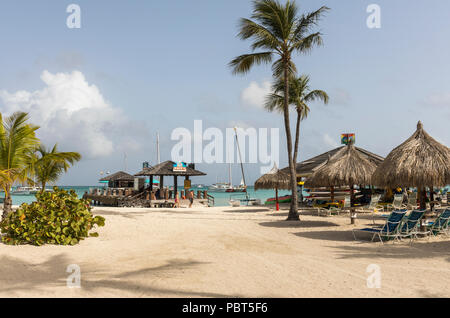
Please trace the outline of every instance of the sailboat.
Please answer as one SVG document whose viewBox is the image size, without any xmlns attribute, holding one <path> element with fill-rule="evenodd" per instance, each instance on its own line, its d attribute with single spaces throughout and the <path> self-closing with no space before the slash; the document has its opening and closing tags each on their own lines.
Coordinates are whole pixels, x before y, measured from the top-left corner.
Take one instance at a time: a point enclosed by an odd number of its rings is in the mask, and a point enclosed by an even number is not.
<svg viewBox="0 0 450 318">
<path fill-rule="evenodd" d="M 235 138 L 237 146 L 240 162 L 242 177 L 241 181 L 241 185 L 235 189 L 239 189 L 242 191 L 232 191 L 235 192 L 241 192 L 245 193 L 245 198 L 236 198 L 232 196 L 230 198 L 229 202 L 231 206 L 235 207 L 240 206 L 241 203 L 248 205 L 253 205 L 262 203 L 261 202 L 261 200 L 257 199 L 253 199 L 249 197 L 249 195 L 247 191 L 247 186 L 245 181 L 245 177 L 242 159 L 237 133 L 237 129 L 238 128 L 234 127 L 235 133 Z"/>
</svg>

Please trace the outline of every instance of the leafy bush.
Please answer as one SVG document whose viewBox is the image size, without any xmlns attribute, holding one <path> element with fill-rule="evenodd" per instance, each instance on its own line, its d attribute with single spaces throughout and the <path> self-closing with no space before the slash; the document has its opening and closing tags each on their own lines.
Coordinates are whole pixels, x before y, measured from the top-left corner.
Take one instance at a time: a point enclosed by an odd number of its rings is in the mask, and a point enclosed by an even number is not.
<svg viewBox="0 0 450 318">
<path fill-rule="evenodd" d="M 47 244 L 70 245 L 75 245 L 81 240 L 89 236 L 99 236 L 96 232 L 88 234 L 93 229 L 94 225 L 100 226 L 104 226 L 105 219 L 99 215 L 94 217 L 91 212 L 91 208 L 87 200 L 79 199 L 74 190 L 67 191 L 54 187 L 54 191 L 41 193 L 36 194 L 37 201 L 30 204 L 23 203 L 18 210 L 11 213 L 0 223 L 0 230 L 2 234 L 2 242 L 10 245 L 27 244 L 40 245 Z"/>
</svg>

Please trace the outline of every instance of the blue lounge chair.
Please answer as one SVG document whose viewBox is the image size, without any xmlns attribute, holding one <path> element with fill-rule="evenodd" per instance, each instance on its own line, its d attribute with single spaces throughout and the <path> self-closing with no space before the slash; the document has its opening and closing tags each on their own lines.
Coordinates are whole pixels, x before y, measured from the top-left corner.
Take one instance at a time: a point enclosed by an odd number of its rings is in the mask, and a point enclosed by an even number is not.
<svg viewBox="0 0 450 318">
<path fill-rule="evenodd" d="M 414 210 L 408 215 L 400 229 L 400 237 L 410 237 L 411 241 L 410 242 L 411 244 L 414 238 L 418 238 L 417 234 L 428 234 L 425 232 L 420 232 L 420 222 L 422 219 L 426 211 L 424 210 Z"/>
<path fill-rule="evenodd" d="M 396 210 L 391 213 L 383 227 L 377 227 L 360 229 L 356 229 L 352 230 L 355 241 L 356 239 L 355 232 L 364 232 L 373 234 L 371 242 L 378 236 L 382 244 L 384 237 L 387 241 L 391 238 L 395 239 L 399 239 L 401 235 L 399 230 L 403 220 L 406 214 L 406 210 Z"/>
<path fill-rule="evenodd" d="M 432 234 L 436 236 L 441 233 L 448 234 L 448 228 L 450 220 L 450 208 L 448 208 L 440 214 L 434 222 L 427 224 L 431 225 L 430 232 Z"/>
</svg>

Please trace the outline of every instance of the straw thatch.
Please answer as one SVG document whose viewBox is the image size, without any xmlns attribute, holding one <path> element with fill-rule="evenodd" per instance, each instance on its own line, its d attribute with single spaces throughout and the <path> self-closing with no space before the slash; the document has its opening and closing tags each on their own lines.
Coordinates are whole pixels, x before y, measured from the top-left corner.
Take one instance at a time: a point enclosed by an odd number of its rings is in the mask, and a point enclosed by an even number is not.
<svg viewBox="0 0 450 318">
<path fill-rule="evenodd" d="M 347 146 L 342 146 L 319 155 L 296 164 L 296 171 L 297 177 L 306 177 L 310 176 L 328 162 L 329 158 L 333 158 L 337 153 Z M 377 165 L 379 165 L 385 158 L 361 148 L 354 146 L 355 149 L 361 156 Z M 289 167 L 282 169 L 283 172 L 289 173 Z"/>
<path fill-rule="evenodd" d="M 188 165 L 185 172 L 181 171 L 173 171 L 173 167 L 174 163 L 173 161 L 165 161 L 153 167 L 149 168 L 145 168 L 134 176 L 202 176 L 207 175 L 200 171 L 194 169 Z"/>
<path fill-rule="evenodd" d="M 408 139 L 403 143 L 390 152 L 382 164 L 378 167 L 373 175 L 372 180 L 374 185 L 392 188 L 401 187 L 416 187 L 421 188 L 429 186 L 444 186 L 450 183 L 450 149 L 436 141 L 424 130 L 421 122 L 419 121 L 417 127 L 417 131 Z"/>
<path fill-rule="evenodd" d="M 290 178 L 289 174 L 282 171 L 277 168 L 276 163 L 271 171 L 261 177 L 255 182 L 254 187 L 255 190 L 266 189 L 283 189 L 287 190 L 291 189 L 290 184 Z"/>
<path fill-rule="evenodd" d="M 134 176 L 125 172 L 121 171 L 120 171 L 110 175 L 109 175 L 99 180 L 100 181 L 104 182 L 107 181 L 113 181 L 111 182 L 120 181 L 134 181 Z"/>
<path fill-rule="evenodd" d="M 344 147 L 340 150 L 306 180 L 305 185 L 307 187 L 325 187 L 342 186 L 365 185 L 369 185 L 371 181 L 371 177 L 377 166 L 374 162 L 363 157 L 353 144 L 349 145 Z"/>
</svg>

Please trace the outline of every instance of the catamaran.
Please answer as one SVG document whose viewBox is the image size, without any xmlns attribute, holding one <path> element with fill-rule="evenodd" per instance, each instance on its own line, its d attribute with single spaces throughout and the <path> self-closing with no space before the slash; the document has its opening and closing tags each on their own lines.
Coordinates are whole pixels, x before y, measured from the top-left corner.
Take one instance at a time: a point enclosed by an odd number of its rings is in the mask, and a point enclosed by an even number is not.
<svg viewBox="0 0 450 318">
<path fill-rule="evenodd" d="M 41 191 L 42 188 L 40 187 L 21 186 L 20 186 L 11 192 L 11 194 L 16 195 L 32 195 L 37 193 Z"/>
</svg>

